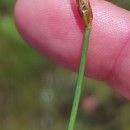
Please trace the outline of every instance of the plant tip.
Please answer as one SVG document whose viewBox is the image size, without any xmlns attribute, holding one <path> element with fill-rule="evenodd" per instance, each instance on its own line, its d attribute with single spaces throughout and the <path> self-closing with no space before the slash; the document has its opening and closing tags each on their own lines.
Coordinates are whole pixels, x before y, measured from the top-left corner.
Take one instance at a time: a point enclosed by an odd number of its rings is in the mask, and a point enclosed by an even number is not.
<svg viewBox="0 0 130 130">
<path fill-rule="evenodd" d="M 93 16 L 91 5 L 90 6 L 90 1 L 88 0 L 76 0 L 79 12 L 80 15 L 83 20 L 84 24 L 85 27 L 90 28 L 91 28 Z"/>
</svg>

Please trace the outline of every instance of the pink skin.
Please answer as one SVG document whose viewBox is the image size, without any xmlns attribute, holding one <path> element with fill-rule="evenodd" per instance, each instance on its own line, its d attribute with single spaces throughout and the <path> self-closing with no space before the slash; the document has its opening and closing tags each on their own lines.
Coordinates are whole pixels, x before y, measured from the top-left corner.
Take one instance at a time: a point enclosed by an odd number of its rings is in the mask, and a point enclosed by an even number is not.
<svg viewBox="0 0 130 130">
<path fill-rule="evenodd" d="M 75 0 L 17 0 L 14 13 L 15 17 L 16 25 L 19 31 L 22 36 L 32 47 L 37 49 L 41 53 L 66 68 L 76 71 L 78 70 L 79 61 L 81 50 L 83 35 L 83 24 L 81 19 L 76 8 Z M 89 77 L 100 80 L 104 81 L 120 94 L 130 100 L 130 12 L 120 8 L 108 2 L 101 0 L 91 0 L 92 7 L 94 16 L 89 45 L 87 59 L 87 63 L 85 72 Z"/>
</svg>

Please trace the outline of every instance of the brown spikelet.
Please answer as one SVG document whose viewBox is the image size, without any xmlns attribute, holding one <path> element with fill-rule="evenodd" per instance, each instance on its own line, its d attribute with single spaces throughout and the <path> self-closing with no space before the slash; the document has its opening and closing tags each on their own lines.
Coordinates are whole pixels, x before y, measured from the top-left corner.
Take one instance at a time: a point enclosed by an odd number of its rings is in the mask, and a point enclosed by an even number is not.
<svg viewBox="0 0 130 130">
<path fill-rule="evenodd" d="M 79 12 L 80 15 L 84 22 L 85 27 L 90 28 L 91 28 L 92 21 L 93 17 L 93 15 L 91 7 L 89 0 L 76 0 Z"/>
</svg>

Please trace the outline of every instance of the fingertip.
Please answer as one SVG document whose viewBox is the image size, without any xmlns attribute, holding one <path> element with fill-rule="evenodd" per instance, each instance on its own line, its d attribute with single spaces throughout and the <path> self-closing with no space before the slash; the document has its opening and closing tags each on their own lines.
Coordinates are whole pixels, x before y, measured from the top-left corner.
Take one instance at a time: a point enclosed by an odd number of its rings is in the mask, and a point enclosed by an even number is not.
<svg viewBox="0 0 130 130">
<path fill-rule="evenodd" d="M 73 4 L 74 0 L 73 0 L 72 5 L 69 0 L 61 0 L 63 1 L 55 0 L 51 1 L 51 0 L 46 1 L 44 0 L 18 0 L 15 7 L 14 14 L 15 19 L 18 30 L 24 39 L 33 47 L 57 63 L 65 67 L 75 71 L 78 69 L 79 62 L 82 44 L 83 34 L 81 27 L 83 25 L 76 9 L 76 4 Z M 117 73 L 117 75 L 121 75 L 121 73 L 119 74 L 115 68 L 117 67 L 119 68 L 120 62 L 118 64 L 116 59 L 121 57 L 120 52 L 122 49 L 122 47 L 130 35 L 130 14 L 129 12 L 114 5 L 108 2 L 101 0 L 91 0 L 92 7 L 94 15 L 93 23 L 89 45 L 87 59 L 86 74 L 90 77 L 97 79 L 108 81 L 112 86 L 116 86 L 115 90 L 124 95 L 128 95 L 127 89 L 124 90 L 123 86 L 125 86 L 126 84 L 124 80 L 122 80 L 123 85 L 118 88 L 118 82 L 116 82 L 122 79 L 117 79 L 117 81 L 112 80 L 110 77 L 112 77 L 111 72 L 114 71 L 113 74 Z M 129 60 L 126 60 L 125 63 L 129 62 Z M 125 69 L 121 70 L 124 72 Z M 128 55 L 130 54 L 129 50 Z"/>
</svg>

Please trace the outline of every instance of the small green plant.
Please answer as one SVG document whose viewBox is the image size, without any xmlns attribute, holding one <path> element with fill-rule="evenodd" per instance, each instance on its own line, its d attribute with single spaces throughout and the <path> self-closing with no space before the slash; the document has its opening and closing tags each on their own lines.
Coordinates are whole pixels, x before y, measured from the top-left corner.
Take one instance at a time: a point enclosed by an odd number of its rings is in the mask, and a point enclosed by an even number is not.
<svg viewBox="0 0 130 130">
<path fill-rule="evenodd" d="M 88 45 L 89 38 L 92 22 L 93 17 L 92 12 L 92 11 L 89 0 L 76 0 L 78 9 L 80 15 L 83 20 L 85 29 L 84 36 L 83 44 L 82 46 L 82 50 L 80 62 L 78 75 L 77 80 L 76 89 L 75 93 L 74 100 L 72 108 L 72 110 L 69 123 L 68 130 L 73 130 L 74 128 L 74 126 L 76 118 L 78 108 L 79 104 L 80 97 L 81 93 L 82 84 L 83 80 L 85 67 L 86 61 L 86 57 Z"/>
</svg>

